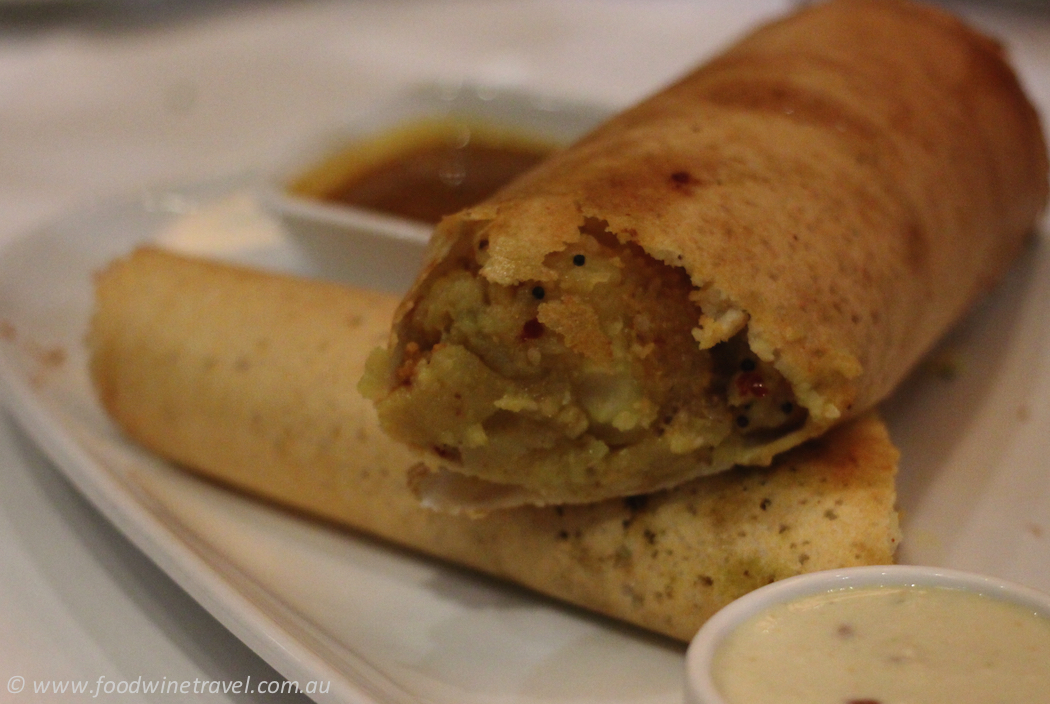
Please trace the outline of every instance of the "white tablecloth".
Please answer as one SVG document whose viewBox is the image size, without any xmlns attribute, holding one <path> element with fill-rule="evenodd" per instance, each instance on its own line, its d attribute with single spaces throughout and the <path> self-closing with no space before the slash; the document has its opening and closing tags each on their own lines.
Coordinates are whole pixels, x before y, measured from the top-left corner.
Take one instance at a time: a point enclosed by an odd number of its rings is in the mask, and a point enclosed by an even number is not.
<svg viewBox="0 0 1050 704">
<path fill-rule="evenodd" d="M 772 0 L 739 3 L 621 0 L 525 0 L 430 2 L 307 2 L 173 3 L 71 4 L 45 9 L 0 3 L 0 244 L 51 219 L 148 186 L 196 181 L 276 165 L 307 137 L 347 119 L 416 81 L 473 79 L 614 106 L 626 105 L 674 77 L 749 25 L 789 4 Z M 4 415 L 0 417 L 0 701 L 49 701 L 47 697 L 8 694 L 11 677 L 32 681 L 168 679 L 236 680 L 273 678 L 274 672 L 206 613 L 96 512 Z M 1003 10 L 991 5 L 955 6 L 1006 39 L 1033 97 L 1050 115 L 1050 14 Z M 181 701 L 245 701 L 245 697 L 190 695 Z M 160 701 L 129 693 L 122 702 Z"/>
</svg>

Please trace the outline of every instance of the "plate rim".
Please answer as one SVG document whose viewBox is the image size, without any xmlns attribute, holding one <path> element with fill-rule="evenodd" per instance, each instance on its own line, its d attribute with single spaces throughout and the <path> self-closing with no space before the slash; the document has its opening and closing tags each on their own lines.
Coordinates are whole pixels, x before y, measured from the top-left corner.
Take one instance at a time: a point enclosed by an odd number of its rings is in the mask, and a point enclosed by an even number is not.
<svg viewBox="0 0 1050 704">
<path fill-rule="evenodd" d="M 412 695 L 362 659 L 352 655 L 362 669 L 374 670 L 368 675 L 382 680 L 380 698 L 335 668 L 259 606 L 242 589 L 228 582 L 203 552 L 180 539 L 175 528 L 140 502 L 142 497 L 79 442 L 48 409 L 46 402 L 20 368 L 9 341 L 0 340 L 0 406 L 72 486 L 128 540 L 207 612 L 289 682 L 330 681 L 329 692 L 309 696 L 320 704 L 384 704 L 391 701 L 415 701 Z M 84 220 L 112 219 L 133 214 L 157 214 L 158 220 L 150 232 L 137 233 L 136 242 L 154 241 L 163 220 L 173 222 L 181 215 L 147 207 L 147 201 L 171 196 L 190 199 L 206 205 L 253 185 L 253 178 L 242 175 L 231 178 L 144 189 L 137 193 L 90 203 L 12 238 L 0 245 L 0 267 L 5 266 L 11 257 L 45 239 Z M 292 613 L 291 609 L 274 598 L 280 609 Z M 179 526 L 192 535 L 191 527 Z"/>
</svg>

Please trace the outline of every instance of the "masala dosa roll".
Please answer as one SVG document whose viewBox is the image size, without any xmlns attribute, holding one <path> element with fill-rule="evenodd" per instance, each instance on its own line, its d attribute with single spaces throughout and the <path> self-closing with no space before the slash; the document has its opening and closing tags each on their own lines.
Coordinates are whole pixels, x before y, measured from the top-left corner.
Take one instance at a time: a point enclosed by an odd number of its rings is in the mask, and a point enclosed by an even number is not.
<svg viewBox="0 0 1050 704">
<path fill-rule="evenodd" d="M 766 465 L 775 455 L 869 409 L 888 394 L 948 327 L 1005 272 L 1047 200 L 1047 156 L 1038 118 L 997 44 L 940 10 L 895 0 L 842 0 L 809 7 L 758 30 L 698 70 L 609 122 L 478 205 L 445 219 L 435 232 L 423 270 L 397 312 L 388 346 L 374 355 L 361 388 L 375 401 L 383 427 L 394 437 L 428 454 L 429 471 L 415 479 L 424 497 L 451 505 L 584 502 L 648 492 L 741 464 Z"/>
<path fill-rule="evenodd" d="M 421 457 L 382 434 L 373 405 L 354 391 L 370 350 L 387 336 L 398 299 L 357 289 L 249 270 L 144 248 L 114 263 L 98 276 L 96 303 L 89 336 L 91 374 L 104 407 L 131 439 L 204 476 L 277 503 L 523 585 L 553 597 L 682 640 L 689 640 L 704 620 L 732 599 L 771 581 L 804 572 L 855 565 L 890 563 L 899 540 L 894 484 L 897 456 L 882 423 L 871 415 L 777 460 L 771 468 L 727 472 L 658 494 L 583 506 L 511 508 L 476 520 L 423 509 L 406 484 L 407 472 Z"/>
</svg>

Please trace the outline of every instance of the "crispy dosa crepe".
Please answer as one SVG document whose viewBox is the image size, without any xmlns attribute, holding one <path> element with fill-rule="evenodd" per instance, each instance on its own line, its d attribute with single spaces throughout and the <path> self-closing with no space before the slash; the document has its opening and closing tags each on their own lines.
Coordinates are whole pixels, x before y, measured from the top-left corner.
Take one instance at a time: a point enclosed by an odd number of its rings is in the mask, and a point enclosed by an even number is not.
<svg viewBox="0 0 1050 704">
<path fill-rule="evenodd" d="M 381 294 L 232 267 L 145 249 L 115 263 L 98 278 L 97 305 L 90 331 L 91 373 L 105 409 L 131 437 L 157 453 L 203 475 L 258 496 L 523 585 L 559 599 L 683 640 L 690 639 L 702 622 L 727 602 L 767 582 L 808 571 L 891 561 L 899 538 L 894 487 L 897 455 L 879 419 L 868 415 L 778 459 L 771 468 L 738 470 L 696 480 L 671 491 L 580 506 L 514 508 L 476 519 L 423 509 L 406 486 L 406 472 L 420 457 L 382 434 L 372 405 L 354 391 L 369 351 L 386 336 L 397 300 Z"/>
<path fill-rule="evenodd" d="M 382 425 L 393 436 L 428 454 L 431 474 L 416 479 L 423 495 L 454 505 L 585 502 L 655 490 L 738 464 L 767 465 L 775 455 L 865 411 L 886 396 L 961 313 L 1002 275 L 1047 199 L 1047 158 L 1038 118 L 996 44 L 940 10 L 893 0 L 842 0 L 818 5 L 759 29 L 697 71 L 614 119 L 482 203 L 442 221 L 432 241 L 425 267 L 397 313 L 388 347 L 375 353 L 363 389 L 376 403 Z"/>
</svg>

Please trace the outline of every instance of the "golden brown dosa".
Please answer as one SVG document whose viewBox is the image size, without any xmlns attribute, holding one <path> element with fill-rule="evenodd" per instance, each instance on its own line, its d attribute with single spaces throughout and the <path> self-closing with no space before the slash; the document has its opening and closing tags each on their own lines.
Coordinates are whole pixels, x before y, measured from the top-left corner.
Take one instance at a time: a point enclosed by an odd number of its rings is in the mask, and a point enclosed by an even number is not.
<svg viewBox="0 0 1050 704">
<path fill-rule="evenodd" d="M 838 0 L 806 7 L 753 33 L 679 82 L 625 112 L 481 204 L 442 221 L 432 241 L 425 267 L 397 313 L 387 353 L 376 354 L 366 386 L 388 433 L 426 453 L 435 474 L 423 491 L 454 496 L 457 475 L 490 482 L 499 501 L 582 502 L 657 489 L 738 464 L 767 464 L 777 454 L 873 407 L 891 391 L 946 329 L 1004 273 L 1047 199 L 1047 157 L 1039 120 L 997 44 L 941 10 L 898 0 Z M 671 344 L 695 349 L 667 356 L 682 364 L 648 364 L 655 350 Z M 683 322 L 652 334 L 652 322 L 673 315 Z M 581 271 L 603 265 L 601 277 L 580 284 Z"/>
<path fill-rule="evenodd" d="M 406 472 L 420 457 L 382 434 L 372 405 L 354 390 L 369 351 L 386 336 L 397 299 L 382 294 L 187 258 L 154 249 L 142 249 L 115 263 L 97 277 L 97 305 L 90 329 L 91 374 L 105 409 L 130 437 L 162 456 L 224 484 L 334 522 L 515 582 L 562 600 L 683 640 L 690 638 L 705 619 L 734 598 L 771 581 L 804 572 L 854 565 L 891 563 L 899 538 L 894 487 L 897 455 L 880 420 L 870 414 L 778 459 L 770 468 L 738 470 L 704 478 L 666 492 L 582 506 L 508 509 L 477 520 L 422 509 L 406 485 Z"/>
</svg>

